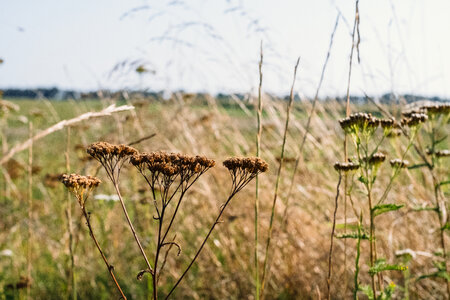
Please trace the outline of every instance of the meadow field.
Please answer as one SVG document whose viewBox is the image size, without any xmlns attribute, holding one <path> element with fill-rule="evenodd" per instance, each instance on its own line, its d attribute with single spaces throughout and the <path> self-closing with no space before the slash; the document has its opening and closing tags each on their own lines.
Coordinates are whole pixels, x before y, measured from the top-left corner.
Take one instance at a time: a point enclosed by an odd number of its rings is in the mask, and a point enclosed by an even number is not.
<svg viewBox="0 0 450 300">
<path fill-rule="evenodd" d="M 376 280 L 377 299 L 448 299 L 445 244 L 447 232 L 448 166 L 448 108 L 435 113 L 429 108 L 423 111 L 429 118 L 415 124 L 404 121 L 400 127 L 381 127 L 365 135 L 368 157 L 360 157 L 352 141 L 355 132 L 348 131 L 348 164 L 345 164 L 343 119 L 346 115 L 345 102 L 333 100 L 319 101 L 307 127 L 312 108 L 311 100 L 294 101 L 286 124 L 288 101 L 262 94 L 260 156 L 269 166 L 268 171 L 258 175 L 258 218 L 255 222 L 255 180 L 251 181 L 231 200 L 197 259 L 171 296 L 175 299 L 255 299 L 256 282 L 261 283 L 267 250 L 265 285 L 261 297 L 268 299 L 327 299 L 327 274 L 332 299 L 373 298 L 371 280 Z M 60 181 L 60 174 L 67 173 L 97 176 L 102 182 L 87 200 L 85 208 L 96 237 L 113 270 L 119 284 L 128 299 L 150 299 L 154 298 L 152 276 L 144 271 L 147 267 L 125 218 L 115 188 L 101 164 L 85 152 L 90 144 L 101 141 L 129 145 L 141 152 L 163 151 L 205 156 L 217 162 L 186 193 L 168 237 L 163 265 L 157 278 L 159 299 L 166 297 L 204 239 L 232 189 L 230 174 L 222 162 L 230 157 L 254 157 L 257 153 L 258 120 L 258 97 L 220 101 L 211 96 L 176 93 L 168 100 L 152 98 L 53 101 L 43 100 L 2 100 L 1 130 L 2 158 L 0 188 L 0 299 L 119 299 L 120 295 L 91 238 L 80 205 Z M 125 160 L 118 185 L 130 218 L 152 265 L 158 237 L 156 212 L 152 197 L 165 196 L 162 186 L 151 189 L 133 165 Z M 134 106 L 131 109 L 62 126 L 11 154 L 11 149 L 59 122 L 104 109 L 112 104 Z M 400 121 L 407 105 L 399 98 L 397 104 L 351 104 L 351 112 L 364 112 L 380 119 L 395 118 Z M 258 227 L 258 280 L 255 269 L 255 223 Z M 349 164 L 359 165 L 362 174 L 343 170 Z M 378 206 L 368 204 L 367 195 L 382 200 Z M 330 238 L 333 233 L 332 269 L 329 270 Z M 374 166 L 368 164 L 378 155 L 386 156 Z M 393 159 L 408 160 L 408 166 L 397 163 Z M 372 261 L 372 241 L 375 245 L 376 260 Z M 265 246 L 272 226 L 270 247 Z M 370 138 L 376 147 L 369 151 Z M 173 212 L 175 205 L 171 203 L 167 210 Z M 273 210 L 273 226 L 269 225 Z"/>
</svg>

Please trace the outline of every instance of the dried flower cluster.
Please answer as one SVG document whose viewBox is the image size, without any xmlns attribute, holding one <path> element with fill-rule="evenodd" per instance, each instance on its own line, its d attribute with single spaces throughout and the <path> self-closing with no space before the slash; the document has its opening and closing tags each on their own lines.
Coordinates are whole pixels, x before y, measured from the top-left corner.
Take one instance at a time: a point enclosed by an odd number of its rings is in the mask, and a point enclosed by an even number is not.
<svg viewBox="0 0 450 300">
<path fill-rule="evenodd" d="M 371 156 L 368 161 L 369 165 L 377 166 L 384 162 L 386 158 L 386 157 L 383 153 L 379 152 L 376 153 Z"/>
<path fill-rule="evenodd" d="M 389 119 L 382 119 L 380 120 L 380 124 L 383 129 L 392 129 L 396 124 L 395 119 L 393 118 Z"/>
<path fill-rule="evenodd" d="M 137 150 L 132 147 L 121 144 L 122 145 L 113 145 L 106 142 L 97 142 L 88 146 L 87 153 L 97 160 L 103 165 L 111 179 L 114 181 L 117 179 L 120 172 L 120 169 L 124 161 L 131 156 L 137 153 Z"/>
<path fill-rule="evenodd" d="M 439 158 L 443 157 L 447 157 L 450 156 L 450 150 L 447 149 L 443 150 L 432 151 L 431 149 L 427 149 L 426 152 L 429 155 L 435 154 L 437 158 L 438 156 Z"/>
<path fill-rule="evenodd" d="M 81 207 L 84 208 L 85 202 L 91 191 L 98 186 L 101 182 L 101 180 L 95 177 L 91 176 L 84 176 L 76 174 L 64 174 L 60 176 L 60 180 L 69 190 L 69 191 L 73 193 L 77 199 Z"/>
<path fill-rule="evenodd" d="M 376 130 L 376 128 L 380 125 L 380 121 L 369 113 L 355 113 L 339 121 L 341 128 L 345 131 L 349 133 L 354 131 L 365 130 Z"/>
<path fill-rule="evenodd" d="M 360 167 L 359 165 L 352 162 L 336 162 L 334 165 L 335 170 L 345 172 L 356 171 Z"/>
<path fill-rule="evenodd" d="M 409 165 L 409 161 L 405 160 L 403 160 L 396 158 L 398 159 L 394 159 L 390 160 L 390 165 L 394 168 L 407 168 Z"/>
<path fill-rule="evenodd" d="M 410 113 L 412 114 L 404 115 L 404 117 L 401 121 L 402 126 L 415 127 L 427 121 L 428 117 L 426 114 L 422 113 Z"/>
<path fill-rule="evenodd" d="M 422 109 L 426 111 L 430 116 L 450 114 L 450 104 L 448 103 L 441 103 L 443 104 L 439 104 L 423 106 Z"/>
<path fill-rule="evenodd" d="M 259 174 L 268 170 L 268 165 L 265 161 L 261 159 L 256 157 L 246 158 L 239 158 L 235 157 L 233 158 L 229 158 L 222 163 L 229 171 L 231 175 L 232 181 L 232 194 L 237 193 L 254 178 Z"/>
</svg>

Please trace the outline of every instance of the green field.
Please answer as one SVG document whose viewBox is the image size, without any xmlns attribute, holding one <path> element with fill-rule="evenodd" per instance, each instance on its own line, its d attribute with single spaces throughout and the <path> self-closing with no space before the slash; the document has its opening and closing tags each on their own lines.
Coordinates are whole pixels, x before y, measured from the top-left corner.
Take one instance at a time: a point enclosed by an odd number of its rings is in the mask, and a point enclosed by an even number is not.
<svg viewBox="0 0 450 300">
<path fill-rule="evenodd" d="M 179 257 L 174 247 L 170 247 L 158 285 L 159 297 L 163 299 L 192 258 L 229 194 L 232 181 L 222 161 L 233 156 L 244 157 L 256 155 L 257 116 L 256 99 L 248 103 L 224 102 L 213 98 L 184 97 L 181 93 L 168 100 L 155 99 L 51 101 L 45 100 L 6 100 L 14 104 L 13 108 L 2 105 L 0 134 L 3 157 L 16 146 L 60 121 L 71 119 L 91 111 L 99 111 L 111 104 L 135 106 L 133 110 L 87 120 L 55 131 L 32 143 L 31 176 L 29 149 L 20 150 L 1 166 L 0 183 L 0 299 L 26 299 L 29 291 L 31 299 L 81 299 L 118 299 L 117 290 L 91 238 L 76 200 L 55 177 L 63 172 L 97 176 L 103 181 L 86 203 L 96 236 L 115 272 L 118 282 L 129 299 L 152 299 L 152 277 L 146 273 L 140 281 L 135 278 L 146 266 L 128 226 L 119 201 L 95 199 L 96 195 L 115 195 L 114 188 L 102 167 L 85 152 L 89 144 L 100 141 L 116 144 L 129 144 L 151 135 L 156 134 L 132 146 L 141 152 L 164 151 L 206 156 L 216 161 L 216 166 L 204 174 L 187 193 L 168 238 L 174 239 L 181 249 Z M 312 102 L 295 102 L 291 112 L 279 184 L 264 293 L 266 299 L 318 299 L 327 297 L 328 259 L 336 193 L 339 174 L 333 167 L 335 162 L 344 160 L 344 132 L 337 121 L 345 117 L 345 102 L 330 101 L 318 103 L 303 150 L 299 150 L 312 106 Z M 381 198 L 393 172 L 388 160 L 402 157 L 410 162 L 410 168 L 402 169 L 384 202 L 404 206 L 399 209 L 376 217 L 376 243 L 378 258 L 385 258 L 389 265 L 405 267 L 400 270 L 378 270 L 383 277 L 379 291 L 396 284 L 392 299 L 443 299 L 447 296 L 445 262 L 440 238 L 448 239 L 448 224 L 446 218 L 440 228 L 439 217 L 448 205 L 448 157 L 427 156 L 433 163 L 433 170 L 420 166 L 422 159 L 414 147 L 425 150 L 433 136 L 436 151 L 448 149 L 448 114 L 437 121 L 429 119 L 419 130 L 409 150 L 407 137 L 385 138 L 378 149 L 388 157 L 380 168 L 371 192 L 374 198 Z M 197 260 L 173 294 L 173 299 L 254 299 L 255 284 L 254 249 L 254 219 L 255 185 L 253 180 L 232 200 Z M 287 101 L 263 96 L 261 156 L 269 165 L 269 172 L 259 175 L 259 223 L 258 264 L 261 274 L 285 127 Z M 151 192 L 144 179 L 132 165 L 125 163 L 120 176 L 120 190 L 134 226 L 149 257 L 153 262 L 157 235 L 157 225 Z M 349 299 L 353 296 L 357 241 L 361 242 L 358 283 L 371 288 L 369 240 L 334 238 L 331 288 L 334 299 Z M 364 217 L 360 230 L 369 231 L 369 212 L 363 177 L 349 176 L 346 191 L 342 181 L 336 220 L 336 236 L 357 231 L 360 214 Z M 365 111 L 380 118 L 387 117 L 375 104 L 351 105 L 351 112 Z M 400 120 L 403 106 L 392 105 L 381 107 Z M 348 157 L 356 161 L 357 154 L 349 136 Z M 375 144 L 383 138 L 383 130 L 379 129 L 372 138 Z M 291 192 L 291 180 L 297 156 L 299 161 Z M 436 214 L 436 199 L 441 201 L 440 214 Z M 344 202 L 346 192 L 352 197 Z M 28 192 L 31 182 L 32 198 Z M 360 290 L 359 297 L 366 299 Z"/>
</svg>

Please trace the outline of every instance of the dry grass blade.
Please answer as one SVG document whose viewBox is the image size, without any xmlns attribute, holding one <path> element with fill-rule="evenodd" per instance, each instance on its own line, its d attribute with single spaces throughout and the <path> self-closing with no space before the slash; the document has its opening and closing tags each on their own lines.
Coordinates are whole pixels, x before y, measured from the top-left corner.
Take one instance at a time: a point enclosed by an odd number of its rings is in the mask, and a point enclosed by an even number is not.
<svg viewBox="0 0 450 300">
<path fill-rule="evenodd" d="M 117 107 L 114 104 L 109 106 L 101 111 L 97 112 L 89 112 L 68 120 L 64 120 L 59 122 L 37 134 L 31 138 L 22 143 L 17 145 L 12 148 L 1 158 L 0 163 L 2 165 L 12 158 L 16 153 L 24 150 L 30 147 L 31 144 L 44 137 L 57 131 L 61 130 L 66 127 L 71 126 L 80 122 L 94 118 L 101 117 L 109 116 L 114 113 L 118 112 L 134 110 L 134 106 L 125 105 Z"/>
</svg>

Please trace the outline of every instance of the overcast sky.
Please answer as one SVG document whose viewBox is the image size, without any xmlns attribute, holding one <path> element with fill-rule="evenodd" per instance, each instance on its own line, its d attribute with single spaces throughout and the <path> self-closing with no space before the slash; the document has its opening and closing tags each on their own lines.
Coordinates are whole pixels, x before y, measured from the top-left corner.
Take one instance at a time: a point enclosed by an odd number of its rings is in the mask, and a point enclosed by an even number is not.
<svg viewBox="0 0 450 300">
<path fill-rule="evenodd" d="M 356 4 L 350 0 L 271 0 L 177 0 L 173 1 L 151 0 L 94 0 L 61 1 L 55 0 L 0 0 L 0 57 L 5 61 L 0 67 L 0 87 L 45 87 L 56 86 L 60 88 L 88 90 L 101 88 L 118 89 L 148 88 L 152 90 L 178 90 L 210 92 L 255 92 L 258 82 L 259 43 L 262 39 L 265 58 L 263 69 L 264 77 L 263 87 L 266 92 L 288 94 L 296 58 L 301 57 L 296 91 L 305 97 L 314 95 L 337 15 L 341 14 L 322 90 L 321 96 L 345 95 L 352 28 Z M 360 0 L 360 65 L 355 61 L 352 82 L 352 94 L 368 93 L 375 96 L 388 92 L 433 95 L 450 98 L 450 35 L 450 0 Z M 133 70 L 142 64 L 149 72 L 139 75 Z"/>
</svg>

